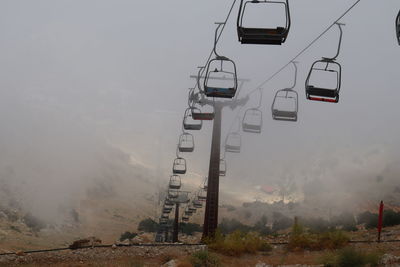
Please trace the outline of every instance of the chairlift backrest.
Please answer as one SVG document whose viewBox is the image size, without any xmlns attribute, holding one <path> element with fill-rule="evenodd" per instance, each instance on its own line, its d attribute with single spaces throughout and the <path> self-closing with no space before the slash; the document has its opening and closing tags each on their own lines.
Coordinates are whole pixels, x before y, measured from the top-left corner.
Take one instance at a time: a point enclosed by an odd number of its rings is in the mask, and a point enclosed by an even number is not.
<svg viewBox="0 0 400 267">
<path fill-rule="evenodd" d="M 191 110 L 192 114 L 192 118 L 195 120 L 213 120 L 214 118 L 214 112 L 207 111 L 203 111 L 199 108 L 194 108 Z"/>
<path fill-rule="evenodd" d="M 237 29 L 238 37 L 239 41 L 243 44 L 261 44 L 276 45 L 280 45 L 286 41 L 291 25 L 291 21 L 289 5 L 289 0 L 280 1 L 258 0 L 241 0 L 237 20 Z M 280 26 L 273 28 L 259 27 L 255 28 L 251 27 L 247 27 L 243 25 L 243 19 L 246 15 L 246 6 L 253 4 L 279 4 L 284 5 L 285 11 L 285 17 L 286 23 L 284 27 Z"/>
</svg>

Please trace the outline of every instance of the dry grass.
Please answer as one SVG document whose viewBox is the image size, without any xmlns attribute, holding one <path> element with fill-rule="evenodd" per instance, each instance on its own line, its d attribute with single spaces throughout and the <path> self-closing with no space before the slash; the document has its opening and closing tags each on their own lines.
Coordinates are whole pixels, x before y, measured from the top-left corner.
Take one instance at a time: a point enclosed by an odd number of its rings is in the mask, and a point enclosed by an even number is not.
<svg viewBox="0 0 400 267">
<path fill-rule="evenodd" d="M 264 240 L 256 233 L 251 232 L 249 233 L 243 233 L 240 231 L 236 231 L 226 236 L 217 233 L 215 238 L 208 243 L 210 249 L 217 252 L 227 255 L 232 256 L 239 256 L 245 253 L 253 254 L 259 251 L 269 251 L 272 249 L 268 242 Z"/>
</svg>

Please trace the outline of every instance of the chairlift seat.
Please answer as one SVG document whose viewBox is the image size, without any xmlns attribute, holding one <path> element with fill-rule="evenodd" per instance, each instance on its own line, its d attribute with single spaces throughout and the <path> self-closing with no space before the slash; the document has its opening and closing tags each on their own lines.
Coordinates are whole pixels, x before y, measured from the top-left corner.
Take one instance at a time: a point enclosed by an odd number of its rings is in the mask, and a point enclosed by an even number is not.
<svg viewBox="0 0 400 267">
<path fill-rule="evenodd" d="M 188 210 L 193 213 L 194 212 L 198 211 L 197 210 L 197 209 L 193 207 L 189 207 Z"/>
<path fill-rule="evenodd" d="M 251 28 L 239 27 L 238 30 L 239 39 L 242 44 L 261 44 L 276 45 L 280 45 L 285 42 L 286 38 L 287 38 L 288 32 L 285 28 L 281 27 L 273 28 Z"/>
<path fill-rule="evenodd" d="M 203 206 L 202 202 L 200 201 L 198 201 L 194 200 L 193 203 L 194 208 L 202 208 Z"/>
<path fill-rule="evenodd" d="M 237 81 L 237 74 L 236 65 L 233 60 L 223 56 L 218 56 L 208 62 L 206 70 L 206 76 L 204 79 L 204 92 L 207 97 L 226 98 L 233 98 L 236 94 L 238 82 Z M 232 76 L 233 83 L 231 87 L 218 87 L 210 85 L 210 81 L 213 77 L 209 77 L 214 73 L 223 73 Z M 233 72 L 225 71 L 223 68 L 223 63 L 227 63 L 231 65 L 233 69 Z M 219 70 L 210 70 L 215 62 L 218 62 L 221 66 Z"/>
<path fill-rule="evenodd" d="M 235 88 L 229 88 L 211 87 L 205 87 L 205 94 L 207 97 L 226 98 L 233 98 L 235 94 L 236 90 Z"/>
<path fill-rule="evenodd" d="M 262 112 L 257 108 L 251 108 L 247 110 L 246 111 L 243 117 L 242 124 L 242 128 L 244 132 L 257 133 L 261 133 L 262 127 Z M 253 119 L 257 119 L 255 121 L 251 120 Z"/>
<path fill-rule="evenodd" d="M 185 215 L 190 216 L 194 213 L 193 212 L 188 210 L 187 209 L 184 213 Z"/>
<path fill-rule="evenodd" d="M 179 191 L 177 189 L 173 188 L 172 189 L 170 184 L 170 189 L 168 191 L 168 196 L 169 198 L 174 199 L 178 198 L 179 194 Z"/>
</svg>

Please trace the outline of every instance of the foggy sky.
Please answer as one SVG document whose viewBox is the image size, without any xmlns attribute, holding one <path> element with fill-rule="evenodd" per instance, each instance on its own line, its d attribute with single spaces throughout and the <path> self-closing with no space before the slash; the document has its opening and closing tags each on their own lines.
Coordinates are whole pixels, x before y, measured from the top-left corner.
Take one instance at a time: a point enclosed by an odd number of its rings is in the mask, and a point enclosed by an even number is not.
<svg viewBox="0 0 400 267">
<path fill-rule="evenodd" d="M 118 148 L 131 155 L 133 160 L 151 169 L 160 180 L 168 182 L 187 99 L 188 88 L 195 84 L 188 76 L 197 72 L 196 67 L 203 64 L 212 46 L 215 22 L 224 20 L 232 1 L 219 0 L 185 1 L 121 1 L 89 0 L 85 1 L 49 0 L 26 1 L 5 0 L 0 2 L 0 65 L 1 141 L 13 150 L 13 144 L 24 147 L 36 142 L 34 151 L 44 157 L 48 157 L 48 151 L 38 149 L 48 141 L 64 139 L 55 137 L 70 133 L 70 127 L 77 124 L 68 140 L 77 149 L 81 140 L 92 140 Z M 264 87 L 263 104 L 264 127 L 261 135 L 242 134 L 242 154 L 226 156 L 228 167 L 227 177 L 222 180 L 221 190 L 225 193 L 240 193 L 241 186 L 253 187 L 262 184 L 275 184 L 282 176 L 287 175 L 299 180 L 321 178 L 328 184 L 341 178 L 342 182 L 333 184 L 346 188 L 353 178 L 367 179 L 381 175 L 389 165 L 399 162 L 400 133 L 398 103 L 400 97 L 398 67 L 400 49 L 395 38 L 394 20 L 400 6 L 397 0 L 374 1 L 364 0 L 341 21 L 345 23 L 342 49 L 338 60 L 343 66 L 342 86 L 339 104 L 318 103 L 306 101 L 304 91 L 304 81 L 313 61 L 335 54 L 338 34 L 335 27 L 300 57 L 298 81 L 296 89 L 299 93 L 299 119 L 297 123 L 272 121 L 270 109 L 275 91 L 290 86 L 293 74 L 290 66 Z M 341 0 L 291 0 L 292 26 L 286 43 L 281 46 L 264 46 L 242 45 L 237 41 L 236 28 L 237 4 L 218 46 L 220 53 L 236 61 L 240 77 L 252 79 L 240 92 L 240 97 L 251 91 L 294 56 L 347 9 L 355 1 Z M 200 183 L 200 177 L 207 175 L 211 133 L 211 123 L 205 122 L 202 131 L 195 133 L 196 151 L 191 155 L 187 155 L 189 173 L 185 178 L 188 184 Z M 223 139 L 236 115 L 236 111 L 225 109 L 223 121 Z M 54 131 L 45 139 L 42 134 L 43 127 L 60 127 L 63 131 Z M 247 106 L 256 105 L 258 94 L 253 94 Z M 88 157 L 92 157 L 98 145 L 93 141 Z M 62 185 L 65 180 L 61 177 L 53 183 Z M 26 114 L 39 114 L 35 119 Z M 67 128 L 62 125 L 64 120 L 68 121 Z M 16 142 L 9 142 L 10 138 L 16 138 Z M 52 114 L 48 119 L 42 114 Z M 16 128 L 15 120 L 20 120 Z M 73 155 L 78 151 L 68 151 Z"/>
</svg>

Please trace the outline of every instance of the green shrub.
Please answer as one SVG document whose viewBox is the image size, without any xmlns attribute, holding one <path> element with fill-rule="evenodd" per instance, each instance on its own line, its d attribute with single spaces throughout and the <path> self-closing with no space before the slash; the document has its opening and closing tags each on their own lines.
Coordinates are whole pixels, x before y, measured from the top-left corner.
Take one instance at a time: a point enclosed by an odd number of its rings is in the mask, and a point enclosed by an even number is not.
<svg viewBox="0 0 400 267">
<path fill-rule="evenodd" d="M 121 234 L 120 238 L 118 239 L 121 241 L 123 241 L 127 239 L 132 239 L 136 237 L 137 235 L 137 233 L 132 233 L 128 231 L 124 232 L 126 233 Z"/>
<path fill-rule="evenodd" d="M 259 235 L 259 234 L 254 232 L 244 233 L 238 230 L 224 237 L 218 230 L 214 239 L 208 241 L 209 248 L 220 253 L 231 256 L 239 256 L 245 253 L 253 254 L 259 251 L 268 251 L 272 250 L 272 248 L 267 241 L 263 240 Z"/>
<path fill-rule="evenodd" d="M 157 232 L 158 228 L 159 228 L 159 224 L 153 220 L 149 218 L 141 221 L 140 222 L 138 226 L 138 230 L 140 231 L 149 232 Z"/>
<path fill-rule="evenodd" d="M 347 247 L 340 250 L 335 253 L 328 253 L 324 255 L 321 259 L 321 263 L 326 267 L 352 267 L 373 266 L 378 266 L 379 262 L 381 258 L 382 254 L 377 252 L 364 252 L 357 250 L 352 247 Z"/>
<path fill-rule="evenodd" d="M 180 225 L 180 229 L 182 232 L 183 233 L 187 235 L 192 235 L 196 232 L 202 232 L 203 229 L 202 228 L 199 224 L 193 223 L 181 223 Z"/>
<path fill-rule="evenodd" d="M 336 249 L 343 247 L 348 244 L 349 238 L 343 231 L 339 230 L 333 230 L 321 233 L 310 233 L 305 231 L 301 224 L 296 221 L 292 228 L 292 232 L 289 240 L 288 247 L 289 250 L 302 250 L 306 249 L 311 250 Z"/>
<path fill-rule="evenodd" d="M 392 226 L 399 225 L 400 223 L 400 213 L 396 212 L 392 210 L 385 210 L 383 214 L 383 226 Z"/>
<path fill-rule="evenodd" d="M 200 251 L 193 253 L 190 259 L 191 264 L 195 267 L 215 267 L 220 266 L 220 262 L 219 258 L 215 255 L 205 250 L 204 251 Z"/>
<path fill-rule="evenodd" d="M 252 230 L 252 227 L 249 226 L 242 223 L 235 219 L 226 219 L 225 217 L 219 225 L 218 228 L 222 234 L 229 234 L 234 232 L 234 231 L 238 230 L 242 232 L 248 232 Z"/>
</svg>

